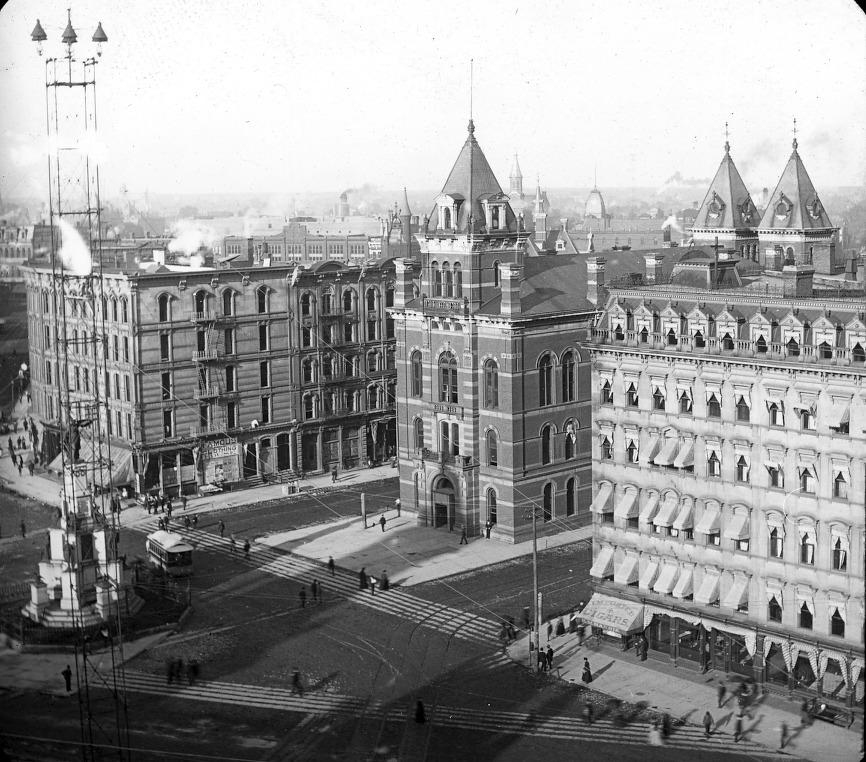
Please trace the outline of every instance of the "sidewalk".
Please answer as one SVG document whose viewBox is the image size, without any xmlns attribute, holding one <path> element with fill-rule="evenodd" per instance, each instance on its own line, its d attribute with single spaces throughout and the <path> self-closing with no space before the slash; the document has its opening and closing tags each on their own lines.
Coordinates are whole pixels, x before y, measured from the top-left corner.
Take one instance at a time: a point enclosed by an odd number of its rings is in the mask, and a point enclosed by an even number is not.
<svg viewBox="0 0 866 762">
<path fill-rule="evenodd" d="M 578 646 L 576 634 L 567 634 L 552 638 L 550 644 L 554 651 L 554 671 L 560 679 L 582 685 L 581 678 L 585 657 L 590 662 L 593 678 L 590 689 L 633 703 L 646 702 L 650 708 L 697 726 L 701 725 L 705 712 L 709 711 L 715 723 L 713 733 L 729 733 L 733 745 L 733 731 L 736 714 L 736 702 L 729 692 L 723 708 L 717 706 L 717 685 L 724 675 L 713 672 L 702 675 L 683 672 L 683 676 L 673 674 L 670 667 L 654 661 L 637 661 L 631 653 L 626 654 L 608 646 L 591 645 L 585 640 L 583 646 Z M 772 699 L 751 707 L 751 720 L 744 719 L 745 739 L 772 749 L 779 749 L 781 726 L 783 722 L 789 727 L 789 740 L 783 750 L 793 757 L 824 762 L 850 762 L 861 759 L 862 723 L 855 723 L 849 730 L 816 719 L 811 726 L 800 731 L 799 705 L 793 702 L 784 702 L 784 707 L 778 705 L 780 700 Z M 522 635 L 508 647 L 508 654 L 514 662 L 529 665 L 529 635 Z M 547 649 L 547 639 L 541 632 L 541 649 Z"/>
</svg>

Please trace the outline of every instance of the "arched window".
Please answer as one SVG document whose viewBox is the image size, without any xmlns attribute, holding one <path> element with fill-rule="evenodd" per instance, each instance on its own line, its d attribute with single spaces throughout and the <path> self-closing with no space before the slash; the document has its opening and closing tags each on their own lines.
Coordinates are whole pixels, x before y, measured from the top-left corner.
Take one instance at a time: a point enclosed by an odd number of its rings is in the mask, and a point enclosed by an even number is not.
<svg viewBox="0 0 866 762">
<path fill-rule="evenodd" d="M 541 460 L 542 464 L 548 464 L 552 461 L 553 455 L 553 428 L 549 425 L 545 425 L 541 431 Z"/>
<path fill-rule="evenodd" d="M 832 358 L 833 354 L 833 350 L 829 343 L 823 341 L 819 346 L 819 356 L 823 359 L 828 359 Z"/>
<path fill-rule="evenodd" d="M 576 435 L 574 422 L 570 421 L 566 423 L 565 430 L 564 453 L 564 457 L 567 461 L 573 459 L 575 454 L 575 445 Z"/>
<path fill-rule="evenodd" d="M 782 620 L 782 608 L 775 596 L 772 596 L 769 601 L 768 606 L 768 617 L 770 621 L 781 622 Z"/>
<path fill-rule="evenodd" d="M 799 616 L 799 624 L 801 628 L 808 629 L 812 629 L 813 625 L 813 616 L 808 605 L 804 600 L 800 609 Z"/>
<path fill-rule="evenodd" d="M 678 342 L 677 337 L 675 332 L 672 327 L 668 332 L 667 337 L 667 344 L 670 346 L 676 346 Z"/>
<path fill-rule="evenodd" d="M 326 288 L 322 293 L 322 304 L 321 308 L 322 314 L 331 314 L 333 307 L 333 292 L 330 288 Z"/>
<path fill-rule="evenodd" d="M 269 310 L 269 289 L 265 286 L 260 286 L 257 290 L 256 294 L 257 298 L 257 308 L 258 314 L 266 314 Z"/>
<path fill-rule="evenodd" d="M 769 556 L 775 558 L 783 558 L 784 541 L 784 537 L 781 533 L 778 527 L 773 526 L 769 534 Z"/>
<path fill-rule="evenodd" d="M 111 301 L 111 318 L 114 322 L 118 322 L 118 303 L 116 298 L 112 296 Z"/>
<path fill-rule="evenodd" d="M 456 298 L 462 298 L 462 272 L 460 264 L 455 262 L 453 268 L 453 296 Z"/>
<path fill-rule="evenodd" d="M 343 311 L 347 313 L 353 312 L 354 292 L 352 289 L 348 289 L 343 292 L 342 301 L 343 307 Z"/>
<path fill-rule="evenodd" d="M 458 403 L 457 378 L 457 362 L 453 353 L 449 351 L 445 351 L 439 358 L 440 390 L 440 402 L 453 403 Z"/>
<path fill-rule="evenodd" d="M 553 486 L 551 483 L 547 483 L 544 487 L 543 492 L 543 521 L 547 522 L 551 521 L 553 514 L 554 492 Z"/>
<path fill-rule="evenodd" d="M 575 367 L 574 354 L 570 351 L 565 353 L 562 359 L 562 375 L 561 379 L 562 391 L 562 401 L 567 403 L 575 400 L 575 382 L 574 373 Z"/>
<path fill-rule="evenodd" d="M 498 393 L 498 366 L 494 360 L 488 359 L 484 365 L 484 407 L 491 409 L 497 409 L 499 406 Z"/>
<path fill-rule="evenodd" d="M 367 409 L 370 410 L 376 409 L 379 407 L 378 400 L 378 388 L 375 384 L 367 388 Z"/>
<path fill-rule="evenodd" d="M 433 286 L 433 296 L 442 296 L 442 273 L 437 262 L 433 260 L 430 264 L 431 278 Z"/>
<path fill-rule="evenodd" d="M 866 351 L 860 343 L 857 343 L 852 349 L 852 361 L 858 363 L 866 363 Z"/>
<path fill-rule="evenodd" d="M 725 333 L 725 334 L 722 338 L 722 348 L 725 350 L 734 350 L 734 343 L 733 339 L 729 333 Z"/>
<path fill-rule="evenodd" d="M 158 316 L 159 322 L 167 322 L 171 320 L 170 302 L 170 298 L 168 294 L 161 294 L 158 298 Z"/>
<path fill-rule="evenodd" d="M 644 326 L 639 333 L 640 343 L 648 343 L 648 330 L 646 326 Z M 701 343 L 699 346 L 703 346 Z"/>
<path fill-rule="evenodd" d="M 443 211 L 443 228 L 447 230 L 451 228 L 451 210 L 446 207 Z"/>
<path fill-rule="evenodd" d="M 366 308 L 368 312 L 376 311 L 377 296 L 378 296 L 377 292 L 375 288 L 368 288 L 366 292 Z"/>
<path fill-rule="evenodd" d="M 800 563 L 806 565 L 814 565 L 815 541 L 815 537 L 814 528 L 807 525 L 800 524 L 798 528 L 800 539 Z"/>
<path fill-rule="evenodd" d="M 624 341 L 624 333 L 621 324 L 617 323 L 614 329 L 614 336 L 617 341 Z"/>
<path fill-rule="evenodd" d="M 497 498 L 494 489 L 491 488 L 487 490 L 487 519 L 492 524 L 497 524 Z"/>
<path fill-rule="evenodd" d="M 129 318 L 128 301 L 124 296 L 121 300 L 121 312 L 122 322 L 127 323 L 129 322 Z"/>
<path fill-rule="evenodd" d="M 449 263 L 445 262 L 442 266 L 442 274 L 444 286 L 443 295 L 448 298 L 453 297 L 453 274 Z"/>
<path fill-rule="evenodd" d="M 416 418 L 413 425 L 414 431 L 414 450 L 419 451 L 425 447 L 424 440 L 424 424 L 422 419 Z"/>
<path fill-rule="evenodd" d="M 500 266 L 501 262 L 497 260 L 493 264 L 493 284 L 495 288 L 500 288 Z"/>
<path fill-rule="evenodd" d="M 222 303 L 223 315 L 229 316 L 234 315 L 234 291 L 231 289 L 225 289 L 222 294 Z"/>
<path fill-rule="evenodd" d="M 538 365 L 539 373 L 539 406 L 545 406 L 553 404 L 552 391 L 552 363 L 549 355 L 544 355 L 540 360 Z"/>
<path fill-rule="evenodd" d="M 312 299 L 309 293 L 302 294 L 300 302 L 301 306 L 301 316 L 308 316 L 311 314 L 312 306 Z"/>
<path fill-rule="evenodd" d="M 575 494 L 576 480 L 573 478 L 569 478 L 566 484 L 566 516 L 568 517 L 574 515 L 575 511 Z"/>
<path fill-rule="evenodd" d="M 487 460 L 487 466 L 498 466 L 498 440 L 495 431 L 489 430 L 486 434 Z"/>
<path fill-rule="evenodd" d="M 833 613 L 831 616 L 830 627 L 831 635 L 835 636 L 844 637 L 845 635 L 845 620 L 837 606 L 830 606 Z"/>
<path fill-rule="evenodd" d="M 386 308 L 394 306 L 394 302 L 395 288 L 393 284 L 388 284 L 385 291 L 385 304 Z"/>
<path fill-rule="evenodd" d="M 422 397 L 423 391 L 423 375 L 422 356 L 421 352 L 416 350 L 411 354 L 411 395 L 416 398 Z"/>
</svg>

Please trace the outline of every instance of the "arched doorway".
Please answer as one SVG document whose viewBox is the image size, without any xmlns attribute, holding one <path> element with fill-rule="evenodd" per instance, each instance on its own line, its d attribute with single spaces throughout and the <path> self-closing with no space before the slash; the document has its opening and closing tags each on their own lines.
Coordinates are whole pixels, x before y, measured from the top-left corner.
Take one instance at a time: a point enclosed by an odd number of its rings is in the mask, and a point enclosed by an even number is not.
<svg viewBox="0 0 866 762">
<path fill-rule="evenodd" d="M 281 471 L 289 469 L 293 466 L 290 461 L 290 448 L 289 443 L 290 439 L 290 435 L 285 433 L 277 435 L 277 470 Z"/>
<path fill-rule="evenodd" d="M 449 479 L 444 476 L 440 476 L 434 481 L 432 493 L 433 517 L 433 528 L 446 527 L 451 531 L 453 529 L 455 508 L 455 491 L 453 485 Z"/>
</svg>

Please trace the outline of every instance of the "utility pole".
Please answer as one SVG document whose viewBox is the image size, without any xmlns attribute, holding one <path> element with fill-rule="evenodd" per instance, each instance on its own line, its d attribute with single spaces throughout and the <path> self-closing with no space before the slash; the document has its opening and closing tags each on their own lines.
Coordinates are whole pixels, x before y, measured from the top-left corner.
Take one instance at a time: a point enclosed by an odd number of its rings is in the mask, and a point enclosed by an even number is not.
<svg viewBox="0 0 866 762">
<path fill-rule="evenodd" d="M 539 651 L 540 645 L 541 607 L 541 596 L 539 592 L 538 579 L 537 548 L 537 506 L 532 506 L 529 510 L 532 516 L 532 556 L 533 578 L 533 608 L 534 636 L 532 636 L 536 658 Z"/>
</svg>

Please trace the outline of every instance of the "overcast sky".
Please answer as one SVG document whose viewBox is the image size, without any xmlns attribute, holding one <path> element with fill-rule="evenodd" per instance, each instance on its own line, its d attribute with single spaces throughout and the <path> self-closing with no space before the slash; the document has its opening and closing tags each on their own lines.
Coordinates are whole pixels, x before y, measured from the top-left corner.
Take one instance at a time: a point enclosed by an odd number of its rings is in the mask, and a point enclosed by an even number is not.
<svg viewBox="0 0 866 762">
<path fill-rule="evenodd" d="M 690 0 L 473 1 L 465 3 L 190 0 L 68 0 L 11 0 L 0 12 L 0 191 L 6 197 L 46 193 L 44 67 L 29 37 L 38 17 L 48 35 L 46 54 L 60 54 L 66 4 L 71 5 L 79 57 L 94 52 L 90 36 L 100 20 L 109 39 L 98 68 L 99 136 L 108 153 L 101 167 L 103 193 L 113 197 L 124 183 L 131 192 L 316 191 L 353 187 L 368 182 L 385 188 L 440 189 L 464 140 L 470 105 L 470 58 L 474 58 L 474 112 L 476 135 L 503 187 L 516 149 L 528 188 L 539 173 L 543 187 L 589 186 L 597 163 L 599 186 L 660 186 L 677 170 L 686 178 L 711 178 L 723 155 L 725 121 L 730 123 L 731 152 L 753 195 L 775 184 L 791 151 L 792 121 L 796 115 L 801 154 L 817 186 L 864 184 L 866 172 L 866 20 L 850 0 L 777 0 L 697 2 Z"/>
</svg>

